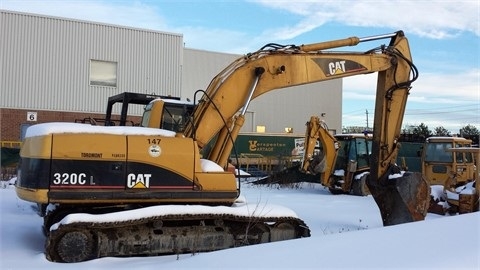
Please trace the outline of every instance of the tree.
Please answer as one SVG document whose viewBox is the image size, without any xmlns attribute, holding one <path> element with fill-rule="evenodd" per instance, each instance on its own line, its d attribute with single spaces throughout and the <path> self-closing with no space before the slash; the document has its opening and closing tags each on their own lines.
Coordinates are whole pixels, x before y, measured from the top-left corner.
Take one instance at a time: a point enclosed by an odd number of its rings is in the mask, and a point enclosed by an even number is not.
<svg viewBox="0 0 480 270">
<path fill-rule="evenodd" d="M 462 136 L 479 135 L 480 133 L 478 129 L 474 126 L 469 124 L 459 130 L 460 136 Z"/>
<path fill-rule="evenodd" d="M 444 126 L 439 126 L 434 129 L 434 135 L 437 136 L 451 136 L 450 130 L 449 132 L 446 128 L 442 127 Z"/>
<path fill-rule="evenodd" d="M 471 139 L 473 143 L 473 145 L 475 145 L 478 147 L 480 139 L 480 132 L 475 126 L 468 124 L 459 130 L 460 136 L 469 139 Z"/>
<path fill-rule="evenodd" d="M 432 134 L 432 133 L 428 128 L 428 126 L 423 123 L 421 123 L 421 124 L 413 128 L 413 134 L 419 137 L 419 138 L 423 138 L 423 139 L 431 136 Z"/>
</svg>

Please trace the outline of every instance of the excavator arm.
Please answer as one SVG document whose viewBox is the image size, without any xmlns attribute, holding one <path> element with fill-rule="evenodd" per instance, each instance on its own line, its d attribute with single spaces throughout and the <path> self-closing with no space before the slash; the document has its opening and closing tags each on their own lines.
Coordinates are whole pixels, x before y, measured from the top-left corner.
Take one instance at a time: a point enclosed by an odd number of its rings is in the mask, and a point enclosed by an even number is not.
<svg viewBox="0 0 480 270">
<path fill-rule="evenodd" d="M 407 38 L 402 31 L 389 34 L 362 38 L 352 37 L 344 39 L 299 46 L 281 46 L 277 44 L 269 44 L 257 51 L 239 58 L 214 77 L 194 110 L 192 121 L 187 125 L 184 135 L 195 139 L 201 149 L 216 136 L 216 140 L 208 158 L 225 168 L 234 142 L 245 120 L 244 116 L 251 101 L 261 95 L 273 90 L 300 85 L 364 74 L 378 72 L 378 76 L 374 125 L 374 137 L 372 159 L 372 169 L 368 186 L 378 205 L 385 225 L 389 225 L 423 219 L 428 208 L 429 190 L 428 186 L 421 176 L 411 174 L 391 180 L 390 174 L 398 171 L 394 163 L 399 146 L 398 140 L 407 99 L 412 83 L 417 77 L 417 70 L 412 62 Z M 338 52 L 331 49 L 357 45 L 361 42 L 390 38 L 390 43 L 365 52 Z"/>
<path fill-rule="evenodd" d="M 378 73 L 374 120 L 373 137 L 370 173 L 367 185 L 381 211 L 384 226 L 419 220 L 423 220 L 428 210 L 430 190 L 429 185 L 420 173 L 407 172 L 403 173 L 400 168 L 395 162 L 400 146 L 399 139 L 406 104 L 412 82 L 416 80 L 418 72 L 411 60 L 408 42 L 406 38 L 392 38 L 388 48 L 392 48 L 390 52 L 393 56 L 392 61 L 392 67 Z M 412 72 L 413 78 L 409 78 Z"/>
<path fill-rule="evenodd" d="M 310 120 L 306 124 L 306 131 L 304 145 L 304 152 L 300 169 L 302 172 L 315 174 L 319 174 L 322 184 L 328 183 L 328 180 L 334 169 L 337 153 L 339 146 L 335 137 L 329 133 L 326 123 L 317 116 L 311 116 Z M 318 139 L 321 144 L 321 154 L 314 154 Z"/>
</svg>

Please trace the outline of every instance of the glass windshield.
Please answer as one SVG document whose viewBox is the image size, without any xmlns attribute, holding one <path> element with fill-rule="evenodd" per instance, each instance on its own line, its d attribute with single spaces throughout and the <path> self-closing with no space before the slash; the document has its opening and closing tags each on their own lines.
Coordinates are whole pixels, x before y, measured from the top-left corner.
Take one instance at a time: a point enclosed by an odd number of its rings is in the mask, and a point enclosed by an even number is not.
<svg viewBox="0 0 480 270">
<path fill-rule="evenodd" d="M 360 168 L 364 167 L 368 167 L 369 163 L 369 159 L 371 152 L 371 150 L 372 142 L 363 138 L 357 138 L 355 141 L 357 151 L 356 155 L 357 165 Z"/>
<path fill-rule="evenodd" d="M 184 130 L 186 119 L 185 114 L 185 110 L 182 105 L 182 107 L 172 107 L 166 106 L 163 114 L 162 121 L 162 128 L 165 129 L 177 132 L 180 132 Z"/>
<path fill-rule="evenodd" d="M 143 127 L 147 127 L 149 122 L 150 116 L 152 106 L 152 102 L 145 107 L 142 118 L 141 126 Z"/>
<path fill-rule="evenodd" d="M 348 140 L 339 140 L 338 143 L 339 143 L 339 147 L 337 155 L 337 159 L 335 163 L 335 170 L 344 169 L 346 165 L 348 160 L 349 142 Z"/>
<path fill-rule="evenodd" d="M 456 162 L 459 163 L 472 163 L 473 161 L 473 153 L 463 153 L 457 152 L 455 156 L 456 158 Z M 456 145 L 457 148 L 462 147 L 471 147 L 471 145 L 470 144 L 458 143 Z"/>
<path fill-rule="evenodd" d="M 436 143 L 431 143 L 427 144 L 426 148 L 425 157 L 425 161 L 430 162 L 453 162 L 453 157 L 452 152 L 447 152 L 446 149 L 448 149 L 452 147 L 452 143 L 448 142 L 440 142 Z"/>
</svg>

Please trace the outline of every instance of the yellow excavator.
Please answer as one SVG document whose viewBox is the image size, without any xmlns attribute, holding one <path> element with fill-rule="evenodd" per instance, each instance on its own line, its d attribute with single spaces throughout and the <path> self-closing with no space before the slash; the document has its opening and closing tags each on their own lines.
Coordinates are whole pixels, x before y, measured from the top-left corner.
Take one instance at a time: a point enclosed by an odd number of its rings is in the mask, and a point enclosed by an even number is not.
<svg viewBox="0 0 480 270">
<path fill-rule="evenodd" d="M 370 158 L 372 146 L 372 138 L 371 134 L 340 134 L 332 135 L 328 130 L 326 123 L 317 116 L 312 116 L 306 125 L 306 130 L 303 154 L 299 171 L 302 173 L 314 176 L 315 182 L 319 181 L 323 186 L 327 187 L 332 194 L 350 194 L 361 196 L 365 196 L 369 194 L 368 188 L 366 182 L 368 177 L 370 166 Z"/>
<path fill-rule="evenodd" d="M 397 151 L 397 140 L 411 83 L 417 78 L 417 68 L 413 65 L 407 39 L 402 31 L 363 38 L 354 37 L 300 46 L 268 44 L 257 51 L 240 57 L 215 76 L 205 91 L 196 91 L 203 95 L 195 105 L 171 99 L 155 99 L 146 106 L 141 127 L 113 126 L 97 126 L 75 123 L 49 123 L 34 125 L 28 129 L 21 151 L 20 175 L 16 187 L 18 198 L 39 204 L 43 217 L 46 236 L 46 255 L 49 260 L 63 262 L 78 262 L 106 256 L 130 256 L 186 253 L 218 250 L 239 246 L 305 237 L 311 235 L 308 226 L 289 209 L 270 206 L 262 206 L 266 211 L 245 211 L 256 207 L 241 207 L 246 204 L 239 199 L 240 183 L 234 174 L 227 170 L 228 158 L 250 102 L 261 95 L 275 89 L 370 73 L 378 72 L 371 169 L 368 186 L 380 210 L 384 226 L 424 219 L 429 200 L 429 188 L 425 181 L 416 174 L 399 175 L 394 162 Z M 364 52 L 342 52 L 330 50 L 387 38 L 389 43 Z M 203 149 L 212 139 L 215 143 L 207 155 Z"/>
</svg>

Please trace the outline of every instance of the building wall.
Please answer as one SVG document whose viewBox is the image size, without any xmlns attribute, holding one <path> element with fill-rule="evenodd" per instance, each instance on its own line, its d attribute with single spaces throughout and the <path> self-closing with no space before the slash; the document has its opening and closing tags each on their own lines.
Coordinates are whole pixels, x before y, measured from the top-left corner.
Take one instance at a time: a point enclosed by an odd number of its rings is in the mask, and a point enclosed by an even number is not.
<svg viewBox="0 0 480 270">
<path fill-rule="evenodd" d="M 0 94 L 1 124 L 0 141 L 19 139 L 21 125 L 35 123 L 35 121 L 26 122 L 26 110 L 38 113 L 40 123 L 45 111 L 52 111 L 58 120 L 71 119 L 69 113 L 88 114 L 104 114 L 108 97 L 125 91 L 177 96 L 181 95 L 183 47 L 183 38 L 181 34 L 176 34 L 68 19 L 0 10 Z M 90 85 L 90 67 L 91 60 L 115 62 L 117 66 L 116 73 L 117 83 L 116 87 Z M 141 115 L 141 107 L 134 111 L 134 114 Z M 18 110 L 13 112 L 5 109 Z"/>
<path fill-rule="evenodd" d="M 182 97 L 193 100 L 195 92 L 200 89 L 205 91 L 212 79 L 232 62 L 242 55 L 221 53 L 195 49 L 185 48 L 184 52 L 182 80 Z M 201 96 L 201 94 L 197 94 L 197 101 Z"/>
<path fill-rule="evenodd" d="M 71 121 L 88 117 L 98 117 L 104 114 L 108 97 L 125 91 L 177 96 L 193 100 L 195 91 L 199 89 L 206 89 L 213 77 L 241 55 L 230 54 L 183 48 L 183 35 L 82 21 L 14 12 L 0 10 L 0 54 L 1 60 L 0 79 L 0 141 L 20 140 L 22 126 L 31 124 L 55 121 Z M 313 115 L 325 114 L 324 119 L 332 131 L 339 133 L 341 129 L 342 83 L 341 79 L 324 82 L 311 84 L 270 92 L 254 100 L 250 105 L 242 132 L 256 131 L 257 124 L 265 126 L 266 132 L 283 133 L 286 126 L 292 128 L 294 133 L 304 133 L 305 123 Z M 90 63 L 91 59 L 96 60 L 112 61 L 117 63 L 117 87 L 90 86 Z M 36 113 L 36 121 L 31 121 L 26 117 L 31 113 Z M 141 115 L 141 108 L 136 108 L 135 115 Z"/>
<path fill-rule="evenodd" d="M 305 134 L 305 125 L 312 115 L 320 116 L 326 123 L 329 129 L 333 133 L 341 133 L 342 123 L 342 79 L 333 80 L 281 89 L 274 92 L 269 92 L 257 98 L 250 104 L 243 131 L 248 132 L 252 132 L 256 131 L 256 126 L 265 126 L 265 132 L 272 133 L 285 132 L 285 128 L 291 128 L 293 133 L 300 134 Z"/>
<path fill-rule="evenodd" d="M 67 112 L 61 111 L 35 110 L 36 121 L 32 121 L 27 118 L 30 116 L 33 110 L 0 108 L 1 136 L 3 142 L 21 141 L 23 137 L 22 131 L 27 127 L 34 124 L 53 122 L 66 122 L 75 123 L 73 122 L 92 124 L 103 125 L 100 119 L 103 119 L 105 114 L 95 113 Z M 141 121 L 141 116 L 131 116 L 127 118 L 127 125 L 138 125 Z M 119 115 L 113 115 L 111 119 L 119 119 Z"/>
</svg>

